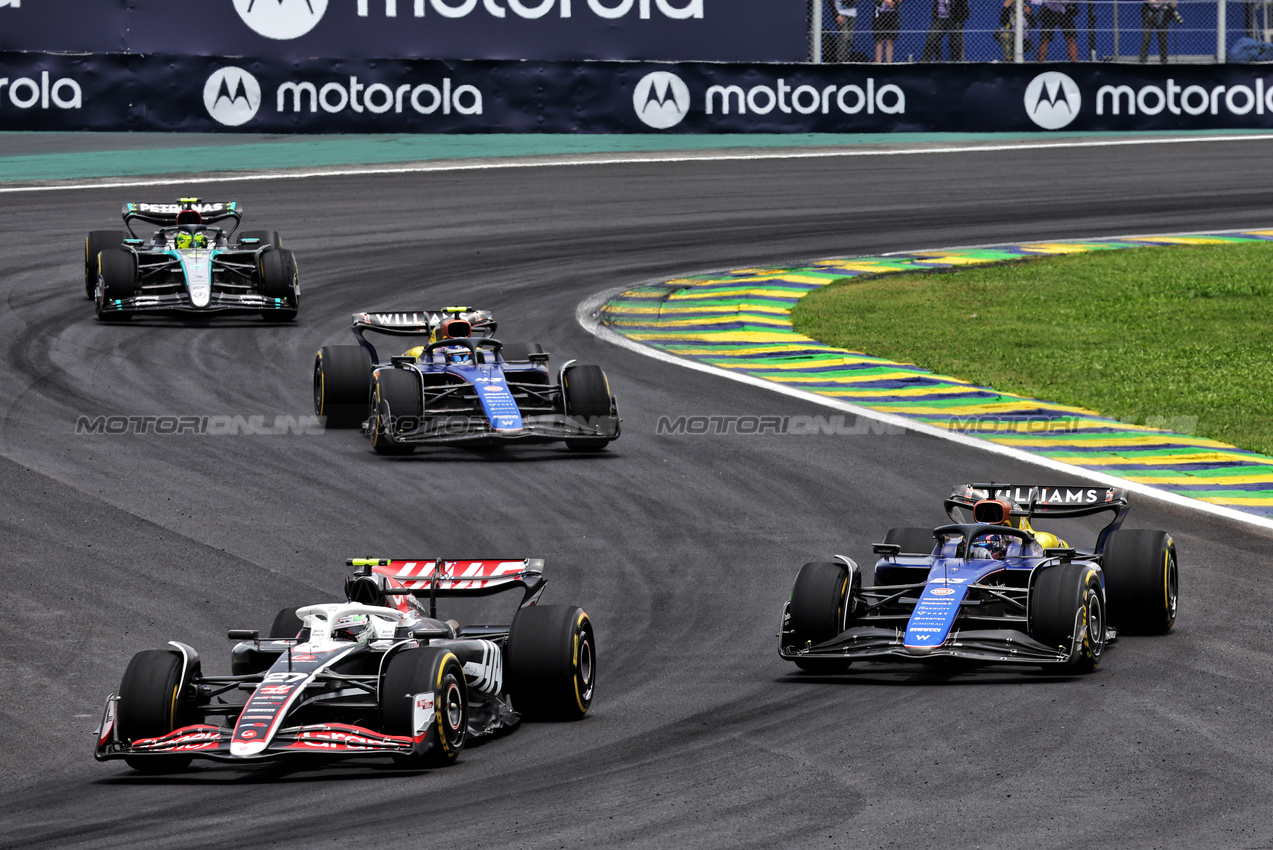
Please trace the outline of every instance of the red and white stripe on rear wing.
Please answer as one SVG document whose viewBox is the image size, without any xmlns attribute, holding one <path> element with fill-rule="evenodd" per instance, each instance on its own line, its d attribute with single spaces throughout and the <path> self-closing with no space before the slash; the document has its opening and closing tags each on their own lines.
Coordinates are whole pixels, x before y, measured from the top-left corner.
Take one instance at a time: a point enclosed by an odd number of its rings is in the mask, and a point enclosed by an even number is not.
<svg viewBox="0 0 1273 850">
<path fill-rule="evenodd" d="M 465 591 L 479 592 L 492 590 L 502 585 L 516 583 L 523 584 L 527 581 L 542 576 L 543 559 L 494 560 L 400 559 L 350 559 L 349 566 L 370 567 L 372 573 L 385 576 L 391 585 L 410 589 L 427 590 L 433 581 L 434 571 L 438 569 L 438 590 L 461 594 Z"/>
</svg>

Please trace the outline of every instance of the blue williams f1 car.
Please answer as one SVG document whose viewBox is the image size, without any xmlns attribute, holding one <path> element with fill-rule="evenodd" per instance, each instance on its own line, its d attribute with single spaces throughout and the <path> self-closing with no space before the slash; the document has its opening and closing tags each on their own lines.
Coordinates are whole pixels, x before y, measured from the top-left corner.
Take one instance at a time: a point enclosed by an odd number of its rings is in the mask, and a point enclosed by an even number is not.
<svg viewBox="0 0 1273 850">
<path fill-rule="evenodd" d="M 125 203 L 122 213 L 127 231 L 92 231 L 85 239 L 85 284 L 88 297 L 95 301 L 96 315 L 102 321 L 123 321 L 136 314 L 212 315 L 259 314 L 268 321 L 289 322 L 297 316 L 300 288 L 296 257 L 282 246 L 277 231 L 250 231 L 234 237 L 243 213 L 237 203 L 201 203 L 196 198 L 185 198 L 174 204 Z M 135 233 L 132 225 L 138 221 L 158 226 L 155 231 L 144 239 Z M 215 223 L 233 221 L 228 232 Z"/>
<path fill-rule="evenodd" d="M 555 383 L 548 367 L 549 356 L 539 345 L 505 344 L 492 337 L 497 325 L 489 312 L 460 306 L 437 311 L 359 313 L 353 316 L 353 332 L 359 344 L 324 346 L 316 355 L 313 376 L 315 411 L 332 428 L 362 428 L 379 454 L 409 454 L 416 446 L 434 444 L 500 445 L 511 442 L 564 441 L 569 450 L 598 451 L 620 436 L 620 422 L 606 376 L 600 367 L 568 361 L 557 370 Z M 419 343 L 402 354 L 384 359 L 363 333 L 415 338 Z"/>
<path fill-rule="evenodd" d="M 575 606 L 537 606 L 545 584 L 542 560 L 357 559 L 346 562 L 357 569 L 345 582 L 346 601 L 280 610 L 267 638 L 252 630 L 234 630 L 230 675 L 206 675 L 195 649 L 174 641 L 165 649 L 138 652 L 128 665 L 117 693 L 108 697 L 94 755 L 99 760 L 121 759 L 143 773 L 182 771 L 196 757 L 243 765 L 278 759 L 314 760 L 380 757 L 414 768 L 453 764 L 468 741 L 529 720 L 579 720 L 589 712 L 595 689 L 596 662 L 594 633 L 587 613 Z M 524 595 L 510 625 L 467 625 L 437 618 L 438 598 L 486 596 L 520 588 Z"/>
<path fill-rule="evenodd" d="M 854 660 L 923 661 L 948 658 L 987 664 L 1032 664 L 1069 672 L 1090 672 L 1119 631 L 1162 635 L 1173 627 L 1177 610 L 1178 570 L 1175 544 L 1167 532 L 1121 529 L 1129 505 L 1125 490 L 1093 487 L 1016 486 L 990 483 L 958 487 L 943 503 L 953 523 L 934 528 L 895 528 L 875 548 L 874 586 L 865 586 L 860 568 L 849 558 L 807 564 L 800 570 L 782 616 L 779 654 L 805 671 L 824 673 L 843 672 Z M 1074 548 L 1050 533 L 1032 529 L 1032 520 L 1078 518 L 1106 512 L 1114 514 L 1090 549 Z"/>
</svg>

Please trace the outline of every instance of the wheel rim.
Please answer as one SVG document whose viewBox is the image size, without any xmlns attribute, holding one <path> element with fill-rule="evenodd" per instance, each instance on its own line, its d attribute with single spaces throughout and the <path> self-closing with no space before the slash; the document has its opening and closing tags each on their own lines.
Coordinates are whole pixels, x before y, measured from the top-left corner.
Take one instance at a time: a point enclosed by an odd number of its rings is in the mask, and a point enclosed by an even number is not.
<svg viewBox="0 0 1273 850">
<path fill-rule="evenodd" d="M 446 704 L 445 714 L 448 727 L 457 737 L 463 723 L 463 705 L 462 698 L 457 683 L 453 680 L 448 683 L 445 700 Z"/>
<path fill-rule="evenodd" d="M 593 667 L 593 661 L 590 641 L 585 638 L 581 641 L 579 653 L 579 676 L 585 691 L 591 683 Z"/>
<path fill-rule="evenodd" d="M 1094 590 L 1089 593 L 1088 612 L 1088 639 L 1092 648 L 1092 656 L 1097 659 L 1102 653 L 1105 639 L 1105 621 L 1102 602 L 1099 593 Z"/>
<path fill-rule="evenodd" d="M 315 410 L 319 416 L 324 416 L 324 382 L 321 365 L 321 354 L 320 361 L 315 367 L 314 374 L 313 386 Z"/>
<path fill-rule="evenodd" d="M 1177 610 L 1178 576 L 1177 564 L 1174 554 L 1169 554 L 1167 559 L 1165 588 L 1166 604 L 1166 612 L 1169 623 L 1174 621 Z"/>
</svg>

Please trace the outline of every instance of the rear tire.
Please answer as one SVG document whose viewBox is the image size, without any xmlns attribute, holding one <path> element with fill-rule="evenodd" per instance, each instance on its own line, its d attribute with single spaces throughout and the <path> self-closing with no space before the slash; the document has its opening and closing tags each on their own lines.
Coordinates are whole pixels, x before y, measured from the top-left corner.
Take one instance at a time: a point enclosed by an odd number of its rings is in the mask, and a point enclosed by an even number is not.
<svg viewBox="0 0 1273 850">
<path fill-rule="evenodd" d="M 299 273 L 295 258 L 290 250 L 275 248 L 259 255 L 259 271 L 262 289 L 262 293 L 265 297 L 284 301 L 288 305 L 284 308 L 262 311 L 262 317 L 269 322 L 285 322 L 294 320 L 298 312 L 299 302 Z"/>
<path fill-rule="evenodd" d="M 382 731 L 388 734 L 417 738 L 416 752 L 394 756 L 400 764 L 417 767 L 439 767 L 449 765 L 456 761 L 467 739 L 468 701 L 463 668 L 454 654 L 440 646 L 401 650 L 389 659 L 380 690 Z M 421 726 L 417 728 L 416 705 L 430 695 L 433 699 L 433 716 L 422 713 Z M 431 736 L 432 741 L 426 750 L 419 751 L 421 746 Z"/>
<path fill-rule="evenodd" d="M 1112 533 L 1106 542 L 1102 559 L 1110 619 L 1120 630 L 1144 634 L 1165 634 L 1174 626 L 1178 601 L 1178 570 L 1176 550 L 1171 536 L 1165 532 L 1154 530 L 1120 530 Z"/>
<path fill-rule="evenodd" d="M 564 371 L 562 378 L 562 390 L 565 412 L 568 417 L 590 420 L 599 417 L 613 417 L 617 414 L 606 376 L 598 365 L 575 365 Z M 565 440 L 567 448 L 573 451 L 596 451 L 604 449 L 612 439 L 587 437 Z"/>
<path fill-rule="evenodd" d="M 128 233 L 120 231 L 90 231 L 85 240 L 85 279 L 86 295 L 89 300 L 94 299 L 98 275 L 98 254 L 103 250 L 110 248 L 117 248 L 129 237 Z"/>
<path fill-rule="evenodd" d="M 159 737 L 199 720 L 181 702 L 181 686 L 182 659 L 179 653 L 167 650 L 146 650 L 135 655 L 127 667 L 120 685 L 117 724 L 120 737 L 130 743 L 142 739 Z M 191 755 L 124 757 L 129 766 L 143 773 L 156 774 L 179 771 L 191 764 Z"/>
<path fill-rule="evenodd" d="M 858 585 L 849 588 L 849 570 L 844 564 L 833 562 L 810 562 L 802 567 L 794 584 L 788 608 L 787 638 L 792 641 L 792 648 L 799 649 L 831 640 L 842 633 L 847 626 L 853 602 L 853 592 Z M 817 673 L 835 673 L 847 670 L 852 661 L 833 658 L 810 658 L 797 660 L 796 664 L 801 670 Z"/>
<path fill-rule="evenodd" d="M 361 345 L 334 345 L 321 348 L 315 357 L 313 385 L 315 411 L 318 416 L 325 417 L 325 427 L 329 429 L 356 429 L 368 418 L 368 400 L 370 391 L 372 363 L 370 356 Z"/>
<path fill-rule="evenodd" d="M 1080 650 L 1072 666 L 1080 672 L 1090 671 L 1098 664 L 1104 648 L 1107 622 L 1103 595 L 1098 571 L 1088 563 L 1067 563 L 1041 570 L 1029 592 L 1029 633 L 1032 638 L 1050 647 L 1070 648 L 1081 618 L 1083 627 Z"/>
<path fill-rule="evenodd" d="M 103 284 L 103 300 L 97 303 L 96 307 L 98 320 L 109 321 L 125 321 L 130 318 L 130 314 L 125 312 L 103 312 L 102 308 L 105 301 L 122 300 L 133 297 L 136 291 L 137 265 L 136 255 L 132 252 L 118 247 L 104 249 L 99 252 L 99 271 Z"/>
<path fill-rule="evenodd" d="M 414 449 L 414 445 L 398 443 L 394 436 L 398 431 L 418 429 L 423 412 L 421 383 L 414 369 L 384 368 L 375 372 L 372 379 L 371 404 L 373 418 L 370 437 L 374 450 L 381 455 L 409 455 Z"/>
<path fill-rule="evenodd" d="M 273 638 L 295 638 L 303 627 L 303 622 L 296 614 L 298 609 L 294 607 L 281 609 L 276 615 L 267 636 Z"/>
<path fill-rule="evenodd" d="M 595 690 L 596 669 L 596 643 L 590 620 L 582 609 L 574 606 L 534 606 L 519 609 L 513 619 L 505 649 L 506 690 L 512 696 L 514 708 L 528 721 L 564 721 L 582 719 L 590 709 Z"/>
<path fill-rule="evenodd" d="M 279 234 L 277 231 L 245 231 L 239 236 L 240 242 L 244 239 L 255 238 L 260 240 L 259 246 L 272 246 L 277 248 L 281 248 L 283 243 Z"/>
</svg>

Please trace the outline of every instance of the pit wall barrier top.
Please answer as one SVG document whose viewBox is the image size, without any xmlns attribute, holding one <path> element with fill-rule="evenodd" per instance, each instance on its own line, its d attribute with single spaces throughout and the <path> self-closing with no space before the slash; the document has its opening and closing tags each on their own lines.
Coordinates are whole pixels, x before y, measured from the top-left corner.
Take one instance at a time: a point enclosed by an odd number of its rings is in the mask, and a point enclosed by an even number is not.
<svg viewBox="0 0 1273 850">
<path fill-rule="evenodd" d="M 55 131 L 59 130 L 308 133 L 805 133 L 1258 130 L 1273 128 L 1273 70 L 1257 66 L 973 65 L 854 66 L 850 65 L 703 63 L 280 59 L 176 55 L 0 53 L 0 130 Z"/>
</svg>

